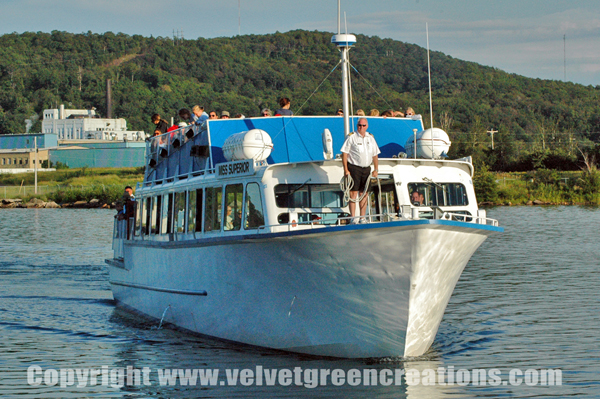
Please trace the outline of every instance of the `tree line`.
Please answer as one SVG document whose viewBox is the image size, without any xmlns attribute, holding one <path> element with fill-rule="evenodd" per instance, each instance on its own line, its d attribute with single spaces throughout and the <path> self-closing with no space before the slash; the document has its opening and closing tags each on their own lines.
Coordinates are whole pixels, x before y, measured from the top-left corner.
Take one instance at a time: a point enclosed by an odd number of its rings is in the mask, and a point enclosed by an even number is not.
<svg viewBox="0 0 600 399">
<path fill-rule="evenodd" d="M 130 130 L 151 130 L 150 117 L 155 112 L 165 117 L 176 116 L 179 109 L 199 104 L 210 110 L 225 110 L 250 116 L 258 116 L 262 108 L 276 109 L 278 97 L 292 98 L 292 110 L 299 115 L 330 115 L 341 106 L 341 86 L 338 68 L 339 52 L 330 42 L 332 33 L 297 30 L 284 33 L 190 40 L 108 33 L 96 34 L 91 32 L 75 34 L 65 32 L 9 34 L 0 36 L 0 134 L 21 133 L 25 131 L 25 120 L 33 121 L 32 131 L 40 131 L 42 110 L 64 104 L 68 108 L 96 108 L 99 115 L 106 116 L 106 79 L 112 79 L 113 117 L 126 118 Z M 487 165 L 491 170 L 574 169 L 581 167 L 583 154 L 600 156 L 597 144 L 600 138 L 600 88 L 565 82 L 527 78 L 498 69 L 456 59 L 439 52 L 431 52 L 434 125 L 447 131 L 452 141 L 451 157 L 473 156 L 475 161 Z M 419 46 L 389 39 L 357 35 L 358 41 L 351 54 L 354 109 L 404 110 L 410 106 L 422 115 L 427 128 L 429 121 L 427 51 Z"/>
</svg>

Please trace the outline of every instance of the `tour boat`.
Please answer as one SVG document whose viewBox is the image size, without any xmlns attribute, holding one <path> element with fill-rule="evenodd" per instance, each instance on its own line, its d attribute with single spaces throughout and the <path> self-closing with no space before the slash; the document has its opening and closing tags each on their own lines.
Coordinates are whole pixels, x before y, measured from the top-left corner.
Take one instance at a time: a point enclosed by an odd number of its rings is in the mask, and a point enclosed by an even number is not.
<svg viewBox="0 0 600 399">
<path fill-rule="evenodd" d="M 469 258 L 488 236 L 504 230 L 477 205 L 473 183 L 473 166 L 470 158 L 451 160 L 446 157 L 450 143 L 447 134 L 439 129 L 424 129 L 421 117 L 399 118 L 367 117 L 369 128 L 380 148 L 378 177 L 370 179 L 366 223 L 355 224 L 340 184 L 345 172 L 338 151 L 358 119 L 350 116 L 348 89 L 348 52 L 357 40 L 353 34 L 337 34 L 331 39 L 341 52 L 344 116 L 286 116 L 206 121 L 204 126 L 190 126 L 152 138 L 147 145 L 145 180 L 136 186 L 136 216 L 130 220 L 115 220 L 113 247 L 114 259 L 107 260 L 114 299 L 118 305 L 194 333 L 244 344 L 312 355 L 352 358 L 420 356 L 430 348 L 454 288 Z M 420 195 L 419 201 L 411 201 L 412 191 Z"/>
</svg>

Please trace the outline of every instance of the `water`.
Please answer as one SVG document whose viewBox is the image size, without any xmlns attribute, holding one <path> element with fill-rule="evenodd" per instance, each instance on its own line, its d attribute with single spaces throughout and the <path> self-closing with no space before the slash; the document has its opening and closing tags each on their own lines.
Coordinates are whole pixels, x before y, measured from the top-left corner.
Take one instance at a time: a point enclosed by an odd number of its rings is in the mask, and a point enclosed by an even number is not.
<svg viewBox="0 0 600 399">
<path fill-rule="evenodd" d="M 103 259 L 111 257 L 111 239 L 113 212 L 104 210 L 36 209 L 0 210 L 0 396 L 4 398 L 59 398 L 104 397 L 109 398 L 167 397 L 172 398 L 204 397 L 209 398 L 257 397 L 432 398 L 495 397 L 598 397 L 600 390 L 600 351 L 599 347 L 600 303 L 597 291 L 600 286 L 598 231 L 600 209 L 580 207 L 506 207 L 490 209 L 487 215 L 500 220 L 507 232 L 489 238 L 472 258 L 457 285 L 432 348 L 425 356 L 414 359 L 384 359 L 373 361 L 322 359 L 241 346 L 183 334 L 169 329 L 157 329 L 158 323 L 140 319 L 115 308 Z M 503 382 L 508 380 L 510 369 L 561 369 L 563 386 L 491 385 L 407 385 L 404 379 L 390 386 L 333 385 L 330 379 L 325 386 L 308 387 L 316 384 L 311 370 L 391 370 L 415 369 L 421 372 L 440 369 L 451 370 L 498 369 Z M 305 386 L 296 386 L 293 379 L 274 386 L 251 384 L 206 386 L 160 385 L 158 369 L 237 369 L 256 369 L 258 365 L 266 369 L 299 369 Z M 138 385 L 121 387 L 102 384 L 100 378 L 94 386 L 29 385 L 27 379 L 27 367 L 37 365 L 48 375 L 42 382 L 53 383 L 53 369 L 90 369 L 149 368 L 147 386 L 141 377 Z M 65 385 L 73 381 L 64 378 Z"/>
</svg>

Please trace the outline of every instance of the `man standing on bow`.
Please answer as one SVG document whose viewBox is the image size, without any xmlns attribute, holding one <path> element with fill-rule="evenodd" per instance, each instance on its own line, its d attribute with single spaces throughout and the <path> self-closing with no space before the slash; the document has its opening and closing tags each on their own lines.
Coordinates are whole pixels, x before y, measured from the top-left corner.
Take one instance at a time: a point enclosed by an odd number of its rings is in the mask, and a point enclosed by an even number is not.
<svg viewBox="0 0 600 399">
<path fill-rule="evenodd" d="M 377 178 L 378 172 L 378 155 L 380 151 L 375 139 L 371 134 L 367 132 L 368 122 L 366 118 L 360 118 L 357 124 L 357 132 L 351 133 L 346 139 L 341 149 L 342 155 L 342 160 L 345 176 L 350 175 L 354 183 L 350 193 L 350 198 L 355 200 L 361 191 L 361 195 L 365 191 L 368 178 L 371 173 L 371 162 L 374 166 L 372 176 Z M 367 223 L 365 218 L 368 196 L 366 194 L 359 203 L 361 220 L 357 223 Z M 350 216 L 354 217 L 356 207 L 355 202 L 349 201 Z M 352 224 L 357 224 L 356 219 L 352 219 Z"/>
</svg>

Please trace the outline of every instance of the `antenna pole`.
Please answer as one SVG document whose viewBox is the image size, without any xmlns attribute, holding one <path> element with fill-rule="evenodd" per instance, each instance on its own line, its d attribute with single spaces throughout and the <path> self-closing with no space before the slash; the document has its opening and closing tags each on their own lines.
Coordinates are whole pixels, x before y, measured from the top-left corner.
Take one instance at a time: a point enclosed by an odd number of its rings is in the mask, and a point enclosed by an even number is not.
<svg viewBox="0 0 600 399">
<path fill-rule="evenodd" d="M 342 0 L 338 0 L 338 10 L 337 27 L 337 34 L 339 35 L 341 33 L 340 30 L 340 21 L 341 17 L 340 6 L 340 1 Z"/>
<path fill-rule="evenodd" d="M 342 86 L 342 91 L 344 130 L 345 138 L 350 134 L 350 121 L 349 117 L 350 113 L 349 94 L 350 89 L 349 80 L 349 67 L 348 54 L 350 49 L 356 42 L 356 36 L 348 33 L 342 34 L 339 33 L 340 29 L 340 0 L 338 0 L 338 33 L 332 37 L 331 42 L 337 46 L 341 54 Z"/>
<path fill-rule="evenodd" d="M 344 122 L 344 126 L 345 138 L 349 135 L 350 131 L 349 114 L 349 78 L 348 57 L 349 47 L 341 47 L 342 73 L 342 98 L 343 104 Z"/>
<path fill-rule="evenodd" d="M 563 35 L 564 49 L 564 80 L 566 83 L 566 34 Z"/>
<path fill-rule="evenodd" d="M 428 25 L 426 22 L 427 49 L 428 70 L 429 90 L 430 113 L 431 142 L 431 156 L 434 160 L 434 147 L 433 126 L 433 120 L 432 97 L 431 79 L 430 60 L 429 42 L 428 29 Z"/>
</svg>

